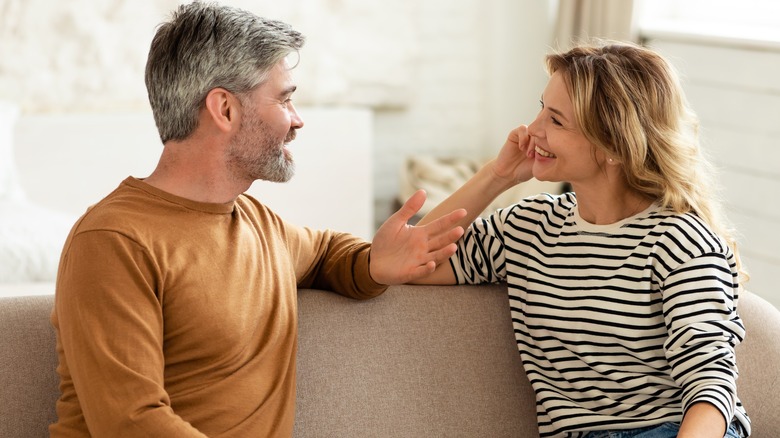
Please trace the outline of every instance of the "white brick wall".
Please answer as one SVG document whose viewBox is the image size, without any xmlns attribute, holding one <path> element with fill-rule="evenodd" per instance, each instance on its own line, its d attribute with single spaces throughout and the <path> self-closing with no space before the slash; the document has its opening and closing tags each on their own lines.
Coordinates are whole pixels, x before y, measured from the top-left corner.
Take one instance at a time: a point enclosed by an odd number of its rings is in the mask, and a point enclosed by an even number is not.
<svg viewBox="0 0 780 438">
<path fill-rule="evenodd" d="M 156 27 L 180 2 L 176 0 L 70 0 L 66 2 L 52 2 L 48 0 L 0 0 L 0 99 L 13 100 L 26 112 L 58 112 L 144 109 L 148 107 L 143 77 L 147 52 Z M 417 54 L 415 17 L 413 11 L 413 0 L 349 0 L 331 1 L 287 0 L 283 2 L 271 0 L 226 0 L 222 3 L 244 8 L 265 16 L 289 22 L 309 38 L 303 50 L 301 62 L 296 71 L 300 84 L 296 99 L 305 104 L 365 105 L 369 106 L 402 104 L 407 96 L 412 58 Z"/>
</svg>

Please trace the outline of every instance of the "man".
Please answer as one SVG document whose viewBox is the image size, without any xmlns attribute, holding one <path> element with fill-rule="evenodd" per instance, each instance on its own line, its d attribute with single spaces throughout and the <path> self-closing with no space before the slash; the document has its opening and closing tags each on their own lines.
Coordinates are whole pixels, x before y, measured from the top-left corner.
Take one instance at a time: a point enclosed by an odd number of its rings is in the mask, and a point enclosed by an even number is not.
<svg viewBox="0 0 780 438">
<path fill-rule="evenodd" d="M 244 194 L 254 180 L 288 181 L 293 172 L 291 153 L 285 146 L 303 124 L 290 99 L 296 88 L 286 58 L 303 46 L 303 37 L 284 23 L 266 20 L 241 10 L 196 2 L 181 6 L 153 38 L 145 75 L 150 101 L 164 148 L 158 166 L 147 179 L 129 178 L 77 221 L 65 245 L 59 270 L 52 322 L 56 330 L 62 395 L 57 404 L 58 422 L 50 427 L 51 436 L 159 437 L 244 437 L 291 436 L 294 418 L 297 317 L 296 287 L 327 288 L 353 298 L 370 298 L 383 292 L 387 285 L 407 282 L 434 271 L 437 261 L 449 259 L 463 230 L 452 225 L 466 213 L 460 210 L 427 227 L 411 227 L 405 223 L 424 203 L 424 193 L 417 193 L 379 229 L 371 245 L 347 234 L 298 228 L 285 222 L 258 201 Z"/>
</svg>

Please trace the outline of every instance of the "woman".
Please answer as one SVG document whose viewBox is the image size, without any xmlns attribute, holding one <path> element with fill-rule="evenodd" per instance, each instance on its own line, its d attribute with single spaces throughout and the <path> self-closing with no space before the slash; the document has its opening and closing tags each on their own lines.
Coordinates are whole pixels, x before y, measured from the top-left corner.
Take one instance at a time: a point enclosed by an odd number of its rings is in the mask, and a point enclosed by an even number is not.
<svg viewBox="0 0 780 438">
<path fill-rule="evenodd" d="M 469 211 L 457 253 L 422 282 L 440 284 L 507 281 L 514 329 L 524 367 L 536 394 L 540 436 L 599 437 L 611 430 L 638 437 L 749 436 L 750 422 L 736 394 L 737 372 L 734 349 L 744 336 L 744 328 L 736 310 L 741 271 L 733 237 L 720 221 L 710 188 L 708 167 L 697 144 L 695 116 L 689 110 L 674 70 L 658 53 L 632 44 L 613 43 L 577 47 L 545 58 L 550 79 L 541 97 L 541 110 L 532 124 L 514 129 L 499 154 L 460 189 L 421 220 L 423 224 L 459 207 Z M 540 180 L 569 182 L 572 192 L 557 196 L 545 194 L 527 198 L 484 219 L 473 220 L 499 193 L 534 176 Z"/>
</svg>

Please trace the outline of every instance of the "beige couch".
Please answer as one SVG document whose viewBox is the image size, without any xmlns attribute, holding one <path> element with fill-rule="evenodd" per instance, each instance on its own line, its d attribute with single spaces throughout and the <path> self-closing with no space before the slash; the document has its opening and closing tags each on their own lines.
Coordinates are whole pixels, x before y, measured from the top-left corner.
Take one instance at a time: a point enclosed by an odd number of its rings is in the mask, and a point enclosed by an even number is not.
<svg viewBox="0 0 780 438">
<path fill-rule="evenodd" d="M 473 287 L 436 287 L 406 286 L 394 287 L 381 297 L 361 303 L 327 292 L 312 290 L 299 291 L 300 315 L 298 398 L 295 437 L 537 437 L 533 394 L 522 371 L 510 322 L 505 287 L 501 285 Z M 52 295 L 0 299 L 0 438 L 47 437 L 47 425 L 55 420 L 54 403 L 58 394 L 53 332 L 49 323 Z M 758 296 L 749 293 L 742 298 L 740 310 L 748 330 L 747 340 L 737 349 L 740 369 L 739 393 L 754 422 L 754 437 L 780 438 L 780 312 Z"/>
</svg>

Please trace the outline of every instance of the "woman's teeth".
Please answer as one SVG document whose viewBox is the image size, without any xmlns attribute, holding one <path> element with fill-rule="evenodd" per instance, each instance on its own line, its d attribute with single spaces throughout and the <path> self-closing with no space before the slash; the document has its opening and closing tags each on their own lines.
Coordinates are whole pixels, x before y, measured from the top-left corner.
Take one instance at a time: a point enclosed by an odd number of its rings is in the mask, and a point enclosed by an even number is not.
<svg viewBox="0 0 780 438">
<path fill-rule="evenodd" d="M 544 157 L 551 158 L 555 158 L 557 157 L 553 154 L 540 148 L 541 147 L 536 146 L 535 148 L 535 152 L 540 155 Z"/>
</svg>

